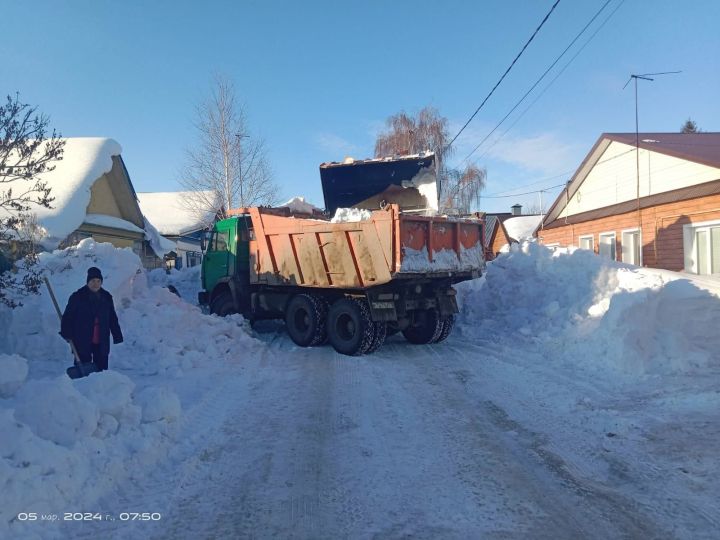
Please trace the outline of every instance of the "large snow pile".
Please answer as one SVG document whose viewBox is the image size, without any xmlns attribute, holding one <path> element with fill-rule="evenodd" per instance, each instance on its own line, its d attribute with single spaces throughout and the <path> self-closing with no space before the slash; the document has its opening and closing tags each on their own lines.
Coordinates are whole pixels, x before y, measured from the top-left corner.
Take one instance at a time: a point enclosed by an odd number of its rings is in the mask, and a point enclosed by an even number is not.
<svg viewBox="0 0 720 540">
<path fill-rule="evenodd" d="M 111 348 L 110 370 L 74 381 L 65 376 L 65 368 L 72 364 L 72 356 L 65 341 L 58 335 L 59 322 L 47 291 L 24 299 L 24 307 L 14 310 L 0 308 L 0 497 L 0 537 L 19 537 L 36 530 L 17 518 L 19 512 L 57 513 L 92 507 L 92 503 L 130 475 L 166 456 L 185 409 L 202 398 L 198 389 L 203 378 L 215 377 L 231 363 L 256 353 L 261 344 L 249 335 L 245 321 L 237 315 L 225 319 L 203 315 L 198 307 L 188 304 L 163 287 L 150 285 L 138 258 L 130 249 L 119 249 L 87 239 L 78 246 L 40 255 L 40 264 L 49 278 L 62 310 L 71 292 L 84 285 L 88 266 L 100 267 L 105 278 L 103 287 L 112 294 L 126 342 Z M 197 271 L 187 273 L 197 277 Z"/>
<path fill-rule="evenodd" d="M 174 268 L 168 272 L 164 269 L 156 269 L 148 272 L 148 284 L 161 287 L 168 287 L 171 285 L 176 289 L 183 300 L 191 304 L 196 304 L 198 299 L 198 293 L 202 290 L 201 279 L 201 266 L 197 265 L 192 267 L 186 267 L 179 270 Z"/>
<path fill-rule="evenodd" d="M 606 374 L 636 376 L 673 373 L 690 373 L 710 367 L 720 367 L 720 336 L 715 327 L 720 317 L 720 298 L 683 274 L 648 270 L 606 260 L 586 250 L 552 250 L 534 243 L 526 243 L 521 246 L 516 245 L 489 265 L 483 279 L 458 286 L 461 309 L 461 330 L 465 336 L 492 335 L 501 340 L 526 340 L 536 343 L 537 349 L 551 352 L 548 362 L 558 361 Z"/>
</svg>

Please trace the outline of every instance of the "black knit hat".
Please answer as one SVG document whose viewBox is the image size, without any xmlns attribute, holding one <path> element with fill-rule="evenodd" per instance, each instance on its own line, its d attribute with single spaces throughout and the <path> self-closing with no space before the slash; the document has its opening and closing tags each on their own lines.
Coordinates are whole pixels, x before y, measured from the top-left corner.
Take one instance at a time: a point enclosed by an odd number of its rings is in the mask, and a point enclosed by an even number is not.
<svg viewBox="0 0 720 540">
<path fill-rule="evenodd" d="M 102 282 L 103 278 L 103 277 L 101 272 L 99 268 L 95 267 L 90 267 L 87 272 L 87 278 L 86 283 L 89 283 L 90 280 L 97 278 L 101 280 Z"/>
</svg>

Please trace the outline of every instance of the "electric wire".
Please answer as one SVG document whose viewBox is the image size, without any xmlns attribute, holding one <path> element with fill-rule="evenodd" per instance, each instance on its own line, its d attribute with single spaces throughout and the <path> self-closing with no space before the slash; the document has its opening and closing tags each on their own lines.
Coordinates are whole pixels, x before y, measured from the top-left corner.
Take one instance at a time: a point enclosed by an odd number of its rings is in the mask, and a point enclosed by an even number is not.
<svg viewBox="0 0 720 540">
<path fill-rule="evenodd" d="M 493 142 L 477 159 L 479 161 L 488 154 L 488 153 L 522 118 L 539 100 L 580 54 L 595 37 L 599 32 L 621 7 L 625 0 L 621 0 L 617 6 L 604 20 L 573 56 L 527 107 L 522 111 L 511 125 L 497 138 Z"/>
<path fill-rule="evenodd" d="M 586 31 L 596 19 L 606 8 L 612 0 L 607 0 L 591 18 L 577 35 L 573 39 L 570 43 L 535 82 L 502 119 L 474 148 L 462 161 L 467 161 L 478 149 L 508 118 L 522 103 L 528 96 L 542 81 L 547 75 Z"/>
<path fill-rule="evenodd" d="M 529 45 L 533 40 L 553 12 L 561 0 L 556 0 L 554 4 L 517 55 L 510 65 L 478 107 L 464 125 L 447 145 L 443 149 L 441 153 L 443 153 L 449 148 L 475 117 L 502 82 Z"/>
</svg>

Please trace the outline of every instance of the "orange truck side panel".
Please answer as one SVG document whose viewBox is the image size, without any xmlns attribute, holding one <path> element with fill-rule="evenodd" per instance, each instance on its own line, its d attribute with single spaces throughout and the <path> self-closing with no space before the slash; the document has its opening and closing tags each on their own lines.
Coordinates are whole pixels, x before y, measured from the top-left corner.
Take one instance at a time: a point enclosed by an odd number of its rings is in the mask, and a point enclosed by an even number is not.
<svg viewBox="0 0 720 540">
<path fill-rule="evenodd" d="M 330 288 L 359 289 L 387 283 L 400 268 L 405 247 L 417 251 L 427 250 L 429 262 L 437 251 L 455 251 L 460 262 L 461 250 L 480 247 L 481 226 L 478 222 L 456 221 L 435 217 L 431 218 L 400 214 L 397 205 L 390 205 L 386 209 L 373 212 L 371 219 L 359 222 L 335 223 L 321 220 L 296 218 L 278 215 L 272 209 L 250 208 L 233 211 L 234 214 L 246 213 L 252 216 L 254 237 L 250 243 L 250 283 Z"/>
</svg>

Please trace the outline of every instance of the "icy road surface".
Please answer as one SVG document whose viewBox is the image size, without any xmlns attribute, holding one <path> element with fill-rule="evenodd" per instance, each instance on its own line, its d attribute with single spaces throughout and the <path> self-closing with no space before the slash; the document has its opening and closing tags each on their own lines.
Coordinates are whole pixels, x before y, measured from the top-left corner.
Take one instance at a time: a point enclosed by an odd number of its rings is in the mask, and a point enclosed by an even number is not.
<svg viewBox="0 0 720 540">
<path fill-rule="evenodd" d="M 330 347 L 303 349 L 295 347 L 278 324 L 268 323 L 258 335 L 269 345 L 260 357 L 239 364 L 196 409 L 187 413 L 182 438 L 194 443 L 179 447 L 169 463 L 183 462 L 180 467 L 161 468 L 105 505 L 163 513 L 158 523 L 102 523 L 99 528 L 84 528 L 88 538 L 101 531 L 117 538 L 317 538 L 667 538 L 690 533 L 699 538 L 718 530 L 717 510 L 673 493 L 677 482 L 688 482 L 689 471 L 660 468 L 642 445 L 645 436 L 663 437 L 662 433 L 640 435 L 622 424 L 622 410 L 631 404 L 626 394 L 614 402 L 611 389 L 563 378 L 538 362 L 529 371 L 527 358 L 515 364 L 516 355 L 533 355 L 531 351 L 453 336 L 444 345 L 414 346 L 395 335 L 375 355 L 356 358 L 339 355 Z M 582 408 L 607 408 L 615 428 L 583 422 Z M 567 398 L 580 413 L 574 416 L 555 409 Z M 709 442 L 719 434 L 708 433 Z"/>
</svg>

